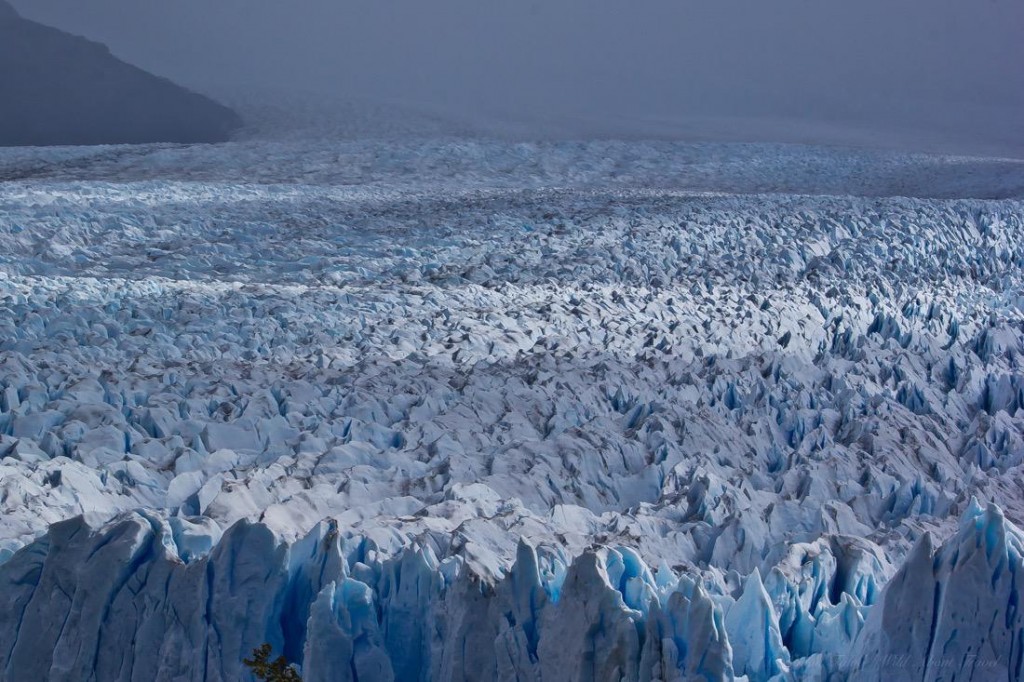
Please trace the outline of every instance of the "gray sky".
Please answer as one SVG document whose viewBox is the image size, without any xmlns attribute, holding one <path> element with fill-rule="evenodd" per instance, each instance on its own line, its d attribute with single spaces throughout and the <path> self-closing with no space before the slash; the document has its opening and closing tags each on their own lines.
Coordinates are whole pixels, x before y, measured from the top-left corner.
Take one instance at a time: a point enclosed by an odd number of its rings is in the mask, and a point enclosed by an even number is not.
<svg viewBox="0 0 1024 682">
<path fill-rule="evenodd" d="M 936 142 L 1019 156 L 1024 148 L 1024 0 L 17 0 L 11 0 L 26 16 L 107 43 L 117 55 L 152 71 L 213 94 L 247 88 L 308 90 L 326 94 L 397 101 L 428 106 L 470 118 L 561 121 L 582 131 L 599 128 L 641 134 L 688 121 L 773 120 L 805 122 L 807 131 L 825 125 Z"/>
</svg>

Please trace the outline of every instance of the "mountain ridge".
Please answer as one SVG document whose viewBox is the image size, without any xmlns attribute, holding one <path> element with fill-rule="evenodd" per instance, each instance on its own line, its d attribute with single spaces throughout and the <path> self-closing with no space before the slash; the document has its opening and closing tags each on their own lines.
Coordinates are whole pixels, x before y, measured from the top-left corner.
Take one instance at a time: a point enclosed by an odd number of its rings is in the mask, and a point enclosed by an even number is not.
<svg viewBox="0 0 1024 682">
<path fill-rule="evenodd" d="M 209 143 L 226 141 L 242 124 L 241 118 L 232 110 L 208 98 L 118 59 L 105 45 L 23 18 L 6 0 L 0 0 L 0 103 L 0 146 L 35 146 L 152 143 Z"/>
</svg>

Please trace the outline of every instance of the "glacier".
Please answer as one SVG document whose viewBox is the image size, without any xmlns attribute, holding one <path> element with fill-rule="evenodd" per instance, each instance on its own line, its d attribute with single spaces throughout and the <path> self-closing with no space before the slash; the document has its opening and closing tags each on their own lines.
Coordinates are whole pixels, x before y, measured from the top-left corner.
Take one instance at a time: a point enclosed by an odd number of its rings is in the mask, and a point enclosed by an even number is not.
<svg viewBox="0 0 1024 682">
<path fill-rule="evenodd" d="M 629 141 L 545 142 L 389 134 L 242 140 L 221 145 L 0 149 L 0 638 L 0 680 L 248 680 L 241 660 L 264 641 L 297 666 L 305 680 L 1024 680 L 1024 623 L 1019 611 L 1024 528 L 1024 162 L 801 146 Z"/>
</svg>

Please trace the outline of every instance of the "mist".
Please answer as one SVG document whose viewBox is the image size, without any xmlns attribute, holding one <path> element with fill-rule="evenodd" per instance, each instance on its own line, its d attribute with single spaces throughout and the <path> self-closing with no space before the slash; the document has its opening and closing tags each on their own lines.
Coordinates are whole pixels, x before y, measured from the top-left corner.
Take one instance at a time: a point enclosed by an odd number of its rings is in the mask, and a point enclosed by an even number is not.
<svg viewBox="0 0 1024 682">
<path fill-rule="evenodd" d="M 549 0 L 545 2 L 480 2 L 476 0 L 174 0 L 14 0 L 25 16 L 105 43 L 122 59 L 208 94 L 307 92 L 331 98 L 395 102 L 465 120 L 512 124 L 537 133 L 827 139 L 942 148 L 1019 156 L 1024 152 L 1024 4 L 1018 0 L 863 0 L 859 2 L 796 0 L 642 0 Z"/>
</svg>

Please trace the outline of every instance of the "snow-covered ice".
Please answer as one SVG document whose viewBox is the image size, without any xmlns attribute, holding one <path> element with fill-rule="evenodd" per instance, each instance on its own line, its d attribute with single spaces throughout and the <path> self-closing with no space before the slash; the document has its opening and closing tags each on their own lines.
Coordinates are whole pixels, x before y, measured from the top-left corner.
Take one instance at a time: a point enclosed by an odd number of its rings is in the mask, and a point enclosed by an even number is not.
<svg viewBox="0 0 1024 682">
<path fill-rule="evenodd" d="M 1024 162 L 790 146 L 598 141 L 523 143 L 486 138 L 254 139 L 225 145 L 0 150 L 0 678 L 4 680 L 239 680 L 244 656 L 265 641 L 300 666 L 307 682 L 337 680 L 1024 680 L 1024 617 L 1020 613 L 1024 541 Z"/>
</svg>

